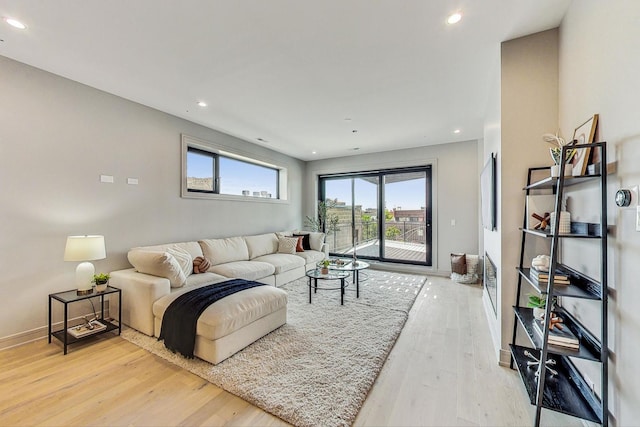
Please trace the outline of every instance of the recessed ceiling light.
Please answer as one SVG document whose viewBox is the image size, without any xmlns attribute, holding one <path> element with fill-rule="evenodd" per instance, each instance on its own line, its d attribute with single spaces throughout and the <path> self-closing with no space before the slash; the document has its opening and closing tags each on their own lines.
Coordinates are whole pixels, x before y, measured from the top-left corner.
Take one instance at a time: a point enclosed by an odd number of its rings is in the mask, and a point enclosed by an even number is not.
<svg viewBox="0 0 640 427">
<path fill-rule="evenodd" d="M 460 129 L 456 129 L 452 132 L 455 134 L 459 134 L 461 131 Z"/>
<path fill-rule="evenodd" d="M 353 120 L 350 118 L 345 118 L 344 121 L 346 122 L 350 122 Z"/>
<path fill-rule="evenodd" d="M 203 101 L 199 101 L 197 104 L 198 106 L 203 107 L 207 107 L 207 103 Z"/>
<path fill-rule="evenodd" d="M 314 155 L 318 153 L 316 151 L 312 151 L 312 155 L 313 153 Z"/>
<path fill-rule="evenodd" d="M 259 137 L 257 138 L 255 138 L 259 141 L 266 144 L 269 142 L 263 138 Z"/>
<path fill-rule="evenodd" d="M 15 19 L 7 17 L 3 17 L 4 21 L 8 24 L 16 28 L 21 29 L 26 29 L 26 25 L 19 21 Z"/>
<path fill-rule="evenodd" d="M 447 19 L 447 23 L 449 24 L 453 24 L 457 23 L 461 20 L 462 16 L 459 12 L 458 12 L 451 14 Z"/>
</svg>

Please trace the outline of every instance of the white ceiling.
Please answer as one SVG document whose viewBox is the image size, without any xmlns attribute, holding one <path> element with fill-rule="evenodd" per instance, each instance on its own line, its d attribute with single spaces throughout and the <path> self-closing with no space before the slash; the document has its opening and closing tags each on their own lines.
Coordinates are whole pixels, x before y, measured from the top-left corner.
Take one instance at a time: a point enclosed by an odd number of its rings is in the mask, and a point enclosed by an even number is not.
<svg viewBox="0 0 640 427">
<path fill-rule="evenodd" d="M 25 0 L 0 0 L 0 16 L 21 19 L 29 28 L 19 31 L 0 21 L 0 54 L 174 115 L 305 160 L 334 157 L 482 138 L 483 121 L 492 75 L 499 72 L 499 42 L 559 26 L 571 0 L 317 0 Z M 447 15 L 458 10 L 464 15 L 461 23 L 446 25 Z M 197 100 L 208 102 L 208 108 L 197 107 Z"/>
</svg>

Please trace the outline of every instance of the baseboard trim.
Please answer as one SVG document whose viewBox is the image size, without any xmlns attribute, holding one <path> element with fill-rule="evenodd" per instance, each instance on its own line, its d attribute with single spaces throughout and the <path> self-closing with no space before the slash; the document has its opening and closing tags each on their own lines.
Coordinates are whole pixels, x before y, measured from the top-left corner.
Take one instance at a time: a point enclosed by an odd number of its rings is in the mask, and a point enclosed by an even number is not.
<svg viewBox="0 0 640 427">
<path fill-rule="evenodd" d="M 499 354 L 500 359 L 499 361 L 499 365 L 505 367 L 510 367 L 511 359 L 511 352 L 508 350 L 500 349 Z"/>
<path fill-rule="evenodd" d="M 42 339 L 47 338 L 48 334 L 48 324 L 47 326 L 43 326 L 30 330 L 0 338 L 0 351 L 23 345 Z M 74 326 L 80 323 L 84 316 L 92 316 L 94 312 L 89 312 L 82 315 L 68 319 L 68 323 L 70 326 Z M 63 328 L 63 321 L 53 323 L 54 330 L 59 330 Z M 109 309 L 109 305 L 107 301 L 105 301 L 105 317 L 110 317 Z"/>
</svg>

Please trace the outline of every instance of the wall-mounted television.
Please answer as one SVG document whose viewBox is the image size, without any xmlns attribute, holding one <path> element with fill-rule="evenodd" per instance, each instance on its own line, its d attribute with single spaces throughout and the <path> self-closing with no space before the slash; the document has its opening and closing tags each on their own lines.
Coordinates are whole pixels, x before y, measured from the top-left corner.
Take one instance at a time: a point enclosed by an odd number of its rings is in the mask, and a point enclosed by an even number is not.
<svg viewBox="0 0 640 427">
<path fill-rule="evenodd" d="M 495 154 L 491 153 L 490 157 L 483 169 L 480 176 L 481 190 L 481 201 L 482 223 L 484 228 L 490 230 L 495 230 L 497 225 L 496 208 L 496 158 Z"/>
</svg>

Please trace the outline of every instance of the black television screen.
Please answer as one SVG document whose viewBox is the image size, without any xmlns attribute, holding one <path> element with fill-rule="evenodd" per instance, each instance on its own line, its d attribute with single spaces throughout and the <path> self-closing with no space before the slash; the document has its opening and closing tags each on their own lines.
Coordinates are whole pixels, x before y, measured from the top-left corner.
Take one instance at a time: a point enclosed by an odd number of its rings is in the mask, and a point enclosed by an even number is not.
<svg viewBox="0 0 640 427">
<path fill-rule="evenodd" d="M 493 152 L 484 167 L 480 177 L 481 187 L 481 201 L 482 223 L 484 228 L 490 230 L 496 230 L 496 158 Z"/>
</svg>

